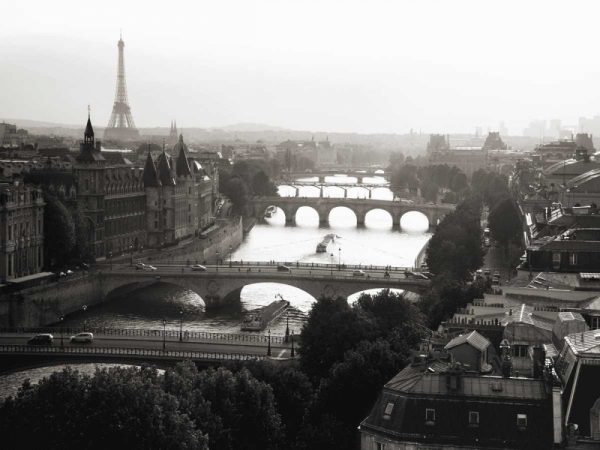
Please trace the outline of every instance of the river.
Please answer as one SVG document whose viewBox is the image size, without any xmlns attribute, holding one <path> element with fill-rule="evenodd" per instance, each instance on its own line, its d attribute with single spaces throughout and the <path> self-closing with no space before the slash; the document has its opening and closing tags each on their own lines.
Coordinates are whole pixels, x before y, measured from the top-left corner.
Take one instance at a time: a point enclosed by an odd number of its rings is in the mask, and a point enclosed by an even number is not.
<svg viewBox="0 0 600 450">
<path fill-rule="evenodd" d="M 430 237 L 427 219 L 419 213 L 408 213 L 401 219 L 402 230 L 392 230 L 392 219 L 386 211 L 374 210 L 367 215 L 365 226 L 357 229 L 354 213 L 346 208 L 336 208 L 331 212 L 328 225 L 320 227 L 317 212 L 309 208 L 300 208 L 296 217 L 296 226 L 286 226 L 283 212 L 279 210 L 264 222 L 256 225 L 245 237 L 242 245 L 226 257 L 234 260 L 308 262 L 374 265 L 413 266 L 415 258 Z M 240 323 L 245 312 L 270 303 L 279 294 L 291 302 L 290 313 L 271 324 L 272 334 L 284 334 L 287 323 L 297 334 L 315 299 L 303 291 L 287 285 L 270 283 L 261 283 L 248 286 L 241 291 L 241 303 L 218 311 L 205 312 L 203 300 L 196 294 L 168 284 L 163 284 L 139 291 L 125 298 L 118 299 L 88 308 L 84 311 L 66 316 L 64 327 L 75 326 L 127 328 L 145 328 L 162 329 L 162 320 L 167 319 L 166 329 L 178 330 L 180 326 L 188 331 L 240 332 Z M 373 189 L 372 199 L 392 199 L 392 194 L 383 178 L 365 178 L 364 183 L 379 184 L 383 187 Z M 326 253 L 316 253 L 316 246 L 329 232 L 337 235 L 335 242 L 330 244 Z M 344 192 L 338 186 L 324 187 L 324 197 L 344 197 Z M 348 197 L 367 197 L 369 192 L 364 189 L 351 186 L 348 190 Z M 300 196 L 319 196 L 317 188 L 303 186 L 300 190 Z M 353 183 L 354 179 L 342 176 L 327 177 L 326 182 Z M 288 186 L 279 186 L 279 193 L 283 196 L 295 195 L 295 189 Z M 358 295 L 354 295 L 348 301 L 354 301 Z"/>
</svg>

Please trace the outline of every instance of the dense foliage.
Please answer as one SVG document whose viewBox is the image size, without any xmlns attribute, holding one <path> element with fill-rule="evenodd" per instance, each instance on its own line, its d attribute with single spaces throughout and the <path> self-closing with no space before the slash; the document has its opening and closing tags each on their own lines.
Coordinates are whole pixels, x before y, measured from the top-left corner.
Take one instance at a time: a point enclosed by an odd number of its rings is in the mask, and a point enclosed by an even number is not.
<svg viewBox="0 0 600 450">
<path fill-rule="evenodd" d="M 273 165 L 264 160 L 243 160 L 235 163 L 230 170 L 221 170 L 219 177 L 219 190 L 232 201 L 234 212 L 241 215 L 248 214 L 247 205 L 249 197 L 256 195 L 261 196 L 268 196 L 277 195 L 277 188 L 271 179 L 273 169 Z"/>
<path fill-rule="evenodd" d="M 225 369 L 198 371 L 192 363 L 182 363 L 160 375 L 154 368 L 117 368 L 98 370 L 92 377 L 67 369 L 53 374 L 35 386 L 25 383 L 16 397 L 7 399 L 0 407 L 0 428 L 4 448 L 95 449 L 117 448 L 162 449 L 207 449 L 209 441 L 212 449 L 270 449 L 281 448 L 283 433 L 281 418 L 277 411 L 272 388 L 243 369 L 235 373 Z"/>
</svg>

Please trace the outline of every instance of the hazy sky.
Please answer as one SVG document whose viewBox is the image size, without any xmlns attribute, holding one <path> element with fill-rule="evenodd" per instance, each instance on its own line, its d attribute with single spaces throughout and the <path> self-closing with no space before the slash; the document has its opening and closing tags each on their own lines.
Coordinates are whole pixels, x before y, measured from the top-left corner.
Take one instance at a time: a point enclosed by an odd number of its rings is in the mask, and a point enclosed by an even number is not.
<svg viewBox="0 0 600 450">
<path fill-rule="evenodd" d="M 137 126 L 168 126 L 173 117 L 182 126 L 210 127 L 242 122 L 264 123 L 276 126 L 317 131 L 406 132 L 411 129 L 436 132 L 473 132 L 476 126 L 496 128 L 502 120 L 515 135 L 533 118 L 562 119 L 564 124 L 577 124 L 577 117 L 600 114 L 600 69 L 598 21 L 600 7 L 593 1 L 350 1 L 346 0 L 200 1 L 41 1 L 19 0 L 0 4 L 0 116 L 77 124 L 84 122 L 89 102 L 95 124 L 106 126 L 114 98 L 119 30 L 123 30 L 129 99 Z"/>
</svg>

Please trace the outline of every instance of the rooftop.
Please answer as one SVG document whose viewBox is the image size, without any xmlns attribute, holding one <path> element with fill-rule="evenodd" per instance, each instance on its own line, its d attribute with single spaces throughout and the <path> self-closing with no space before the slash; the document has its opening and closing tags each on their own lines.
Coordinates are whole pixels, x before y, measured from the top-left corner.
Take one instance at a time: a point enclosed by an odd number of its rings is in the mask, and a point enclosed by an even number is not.
<svg viewBox="0 0 600 450">
<path fill-rule="evenodd" d="M 476 331 L 472 331 L 471 333 L 461 335 L 456 337 L 446 344 L 445 349 L 447 350 L 463 344 L 467 343 L 471 345 L 480 351 L 484 351 L 490 346 L 490 341 Z"/>
</svg>

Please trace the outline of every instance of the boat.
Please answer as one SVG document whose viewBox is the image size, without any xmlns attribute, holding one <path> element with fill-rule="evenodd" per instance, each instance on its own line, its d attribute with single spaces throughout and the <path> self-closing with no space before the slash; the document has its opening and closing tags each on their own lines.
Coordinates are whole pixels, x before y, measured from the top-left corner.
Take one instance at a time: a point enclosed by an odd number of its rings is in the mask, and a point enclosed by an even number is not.
<svg viewBox="0 0 600 450">
<path fill-rule="evenodd" d="M 338 237 L 334 234 L 327 234 L 321 242 L 317 245 L 316 252 L 319 253 L 323 253 L 327 251 L 327 247 L 330 242 L 335 242 L 335 238 Z"/>
<path fill-rule="evenodd" d="M 276 213 L 277 209 L 275 206 L 270 206 L 266 209 L 265 213 L 265 217 L 270 218 Z"/>
<path fill-rule="evenodd" d="M 272 321 L 278 317 L 289 307 L 290 303 L 282 298 L 277 300 L 262 308 L 248 312 L 244 318 L 241 327 L 241 331 L 261 331 L 267 327 Z"/>
</svg>

